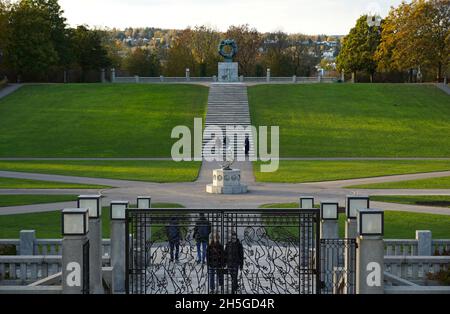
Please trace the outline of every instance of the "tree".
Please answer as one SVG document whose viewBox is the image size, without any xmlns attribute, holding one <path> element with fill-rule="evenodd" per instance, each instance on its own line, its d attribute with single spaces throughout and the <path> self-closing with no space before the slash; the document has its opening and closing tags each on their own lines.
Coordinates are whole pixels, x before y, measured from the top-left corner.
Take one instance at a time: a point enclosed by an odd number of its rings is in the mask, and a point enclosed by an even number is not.
<svg viewBox="0 0 450 314">
<path fill-rule="evenodd" d="M 10 66 L 19 76 L 24 75 L 35 78 L 44 77 L 51 66 L 58 64 L 58 54 L 52 39 L 52 23 L 48 18 L 47 12 L 43 10 L 33 1 L 24 0 L 12 5 L 9 16 L 10 24 L 10 30 L 8 38 L 8 45 L 6 51 L 6 59 Z"/>
<path fill-rule="evenodd" d="M 375 58 L 375 54 L 379 44 L 381 37 L 380 27 L 376 26 L 369 26 L 368 21 L 367 23 L 368 18 L 365 14 L 358 19 L 355 27 L 351 29 L 349 35 L 344 38 L 342 47 L 337 59 L 337 67 L 339 71 L 343 70 L 354 74 L 358 71 L 362 71 L 367 72 L 370 76 L 371 82 L 373 82 L 373 77 L 377 68 L 377 62 Z"/>
<path fill-rule="evenodd" d="M 209 27 L 205 26 L 197 26 L 192 33 L 192 37 L 189 45 L 192 51 L 193 56 L 195 61 L 198 65 L 199 70 L 197 74 L 202 77 L 208 76 L 212 76 L 212 74 L 217 72 L 217 63 L 219 60 L 219 56 L 217 52 L 217 47 L 220 41 L 220 34 L 215 30 Z"/>
<path fill-rule="evenodd" d="M 379 62 L 381 70 L 409 70 L 411 76 L 413 69 L 420 69 L 430 68 L 434 70 L 438 79 L 442 78 L 442 72 L 448 67 L 449 61 L 448 45 L 446 43 L 446 39 L 450 32 L 450 0 L 433 0 L 429 1 L 421 0 L 415 0 L 410 3 L 403 3 L 398 7 L 391 10 L 383 25 L 383 30 L 380 45 L 376 54 L 376 57 Z"/>
<path fill-rule="evenodd" d="M 174 40 L 173 44 L 168 51 L 167 60 L 165 67 L 165 75 L 170 76 L 184 76 L 186 67 L 190 69 L 191 73 L 196 73 L 197 69 L 197 65 L 194 59 L 193 52 L 190 46 L 190 42 L 192 38 L 192 30 L 190 29 L 182 30 Z"/>
<path fill-rule="evenodd" d="M 225 36 L 230 39 L 234 39 L 238 46 L 238 53 L 235 59 L 235 61 L 239 63 L 239 71 L 241 75 L 247 76 L 251 76 L 256 75 L 256 64 L 258 57 L 260 53 L 259 50 L 262 45 L 262 40 L 261 36 L 258 31 L 254 28 L 250 28 L 249 24 L 244 24 L 246 25 L 231 26 L 226 33 Z"/>
<path fill-rule="evenodd" d="M 7 41 L 9 36 L 10 27 L 9 29 L 8 17 L 9 11 L 8 6 L 9 4 L 1 0 L 0 1 L 0 54 L 0 69 L 4 68 L 2 66 L 5 58 L 5 54 L 7 45 Z M 3 78 L 1 77 L 0 77 L 1 80 Z"/>
<path fill-rule="evenodd" d="M 111 63 L 108 57 L 108 53 L 102 44 L 102 35 L 100 31 L 96 30 L 90 30 L 85 26 L 79 26 L 72 31 L 71 38 L 73 46 L 75 58 L 82 71 L 82 79 L 85 80 L 85 72 L 88 70 L 98 70 L 102 68 L 108 67 Z"/>
<path fill-rule="evenodd" d="M 124 67 L 131 75 L 135 75 L 147 77 L 152 77 L 160 75 L 160 62 L 156 54 L 152 53 L 149 49 L 136 48 L 134 51 L 130 52 L 126 59 L 124 61 Z"/>
</svg>

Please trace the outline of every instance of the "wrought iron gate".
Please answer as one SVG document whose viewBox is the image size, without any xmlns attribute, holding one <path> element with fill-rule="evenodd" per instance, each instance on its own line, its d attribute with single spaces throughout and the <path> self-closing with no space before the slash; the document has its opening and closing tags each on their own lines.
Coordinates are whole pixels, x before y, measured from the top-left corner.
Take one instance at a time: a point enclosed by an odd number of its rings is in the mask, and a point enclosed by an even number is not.
<svg viewBox="0 0 450 314">
<path fill-rule="evenodd" d="M 321 273 L 321 278 L 322 294 L 354 294 L 356 289 L 356 249 L 357 247 L 355 239 L 320 239 L 320 257 L 321 261 L 320 265 Z"/>
<path fill-rule="evenodd" d="M 230 210 L 155 209 L 145 210 L 129 209 L 127 213 L 126 232 L 127 268 L 126 289 L 129 294 L 199 294 L 218 293 L 261 294 L 313 294 L 321 292 L 319 214 L 318 210 L 282 209 Z M 212 237 L 220 238 L 220 245 L 206 245 Z M 206 246 L 208 253 L 204 261 L 201 253 Z"/>
</svg>

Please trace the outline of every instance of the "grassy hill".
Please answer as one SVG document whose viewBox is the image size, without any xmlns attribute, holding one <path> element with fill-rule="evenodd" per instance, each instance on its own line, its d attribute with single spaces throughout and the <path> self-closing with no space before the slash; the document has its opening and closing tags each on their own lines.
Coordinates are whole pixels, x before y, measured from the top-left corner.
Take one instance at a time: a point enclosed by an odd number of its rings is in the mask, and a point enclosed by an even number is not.
<svg viewBox="0 0 450 314">
<path fill-rule="evenodd" d="M 174 142 L 171 138 L 172 128 L 178 125 L 185 125 L 192 128 L 194 117 L 205 117 L 208 92 L 207 87 L 190 85 L 149 85 L 127 84 L 123 85 L 101 84 L 70 84 L 68 85 L 46 85 L 26 86 L 0 101 L 0 157 L 170 157 L 171 148 Z"/>
<path fill-rule="evenodd" d="M 379 84 L 309 84 L 307 85 L 260 85 L 249 88 L 249 99 L 253 125 L 280 126 L 280 149 L 281 157 L 450 157 L 450 97 L 442 91 L 432 85 Z"/>
</svg>

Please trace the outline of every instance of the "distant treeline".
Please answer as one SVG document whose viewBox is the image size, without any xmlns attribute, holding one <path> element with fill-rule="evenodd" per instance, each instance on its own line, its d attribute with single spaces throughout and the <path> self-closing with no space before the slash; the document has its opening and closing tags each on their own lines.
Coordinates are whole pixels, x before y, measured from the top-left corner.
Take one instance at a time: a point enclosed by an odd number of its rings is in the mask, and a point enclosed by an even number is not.
<svg viewBox="0 0 450 314">
<path fill-rule="evenodd" d="M 230 26 L 225 34 L 207 26 L 199 26 L 182 30 L 167 30 L 155 28 L 91 29 L 87 26 L 69 28 L 57 0 L 23 0 L 13 3 L 4 0 L 0 0 L 0 76 L 7 75 L 11 81 L 80 82 L 99 81 L 101 69 L 115 68 L 118 75 L 160 76 L 184 76 L 186 67 L 190 69 L 191 76 L 211 76 L 217 74 L 217 64 L 221 59 L 217 52 L 217 46 L 222 39 L 231 38 L 237 41 L 239 51 L 235 59 L 239 64 L 239 74 L 246 76 L 265 76 L 267 67 L 271 69 L 272 76 L 316 76 L 318 71 L 326 71 L 327 75 L 337 76 L 344 70 L 348 79 L 352 72 L 358 81 L 416 81 L 419 72 L 424 80 L 441 79 L 448 72 L 449 60 L 449 42 L 450 0 L 413 0 L 411 4 L 404 4 L 392 9 L 388 17 L 379 24 L 371 25 L 367 16 L 362 16 L 347 37 L 319 35 L 287 34 L 283 32 L 261 33 L 248 25 Z"/>
</svg>

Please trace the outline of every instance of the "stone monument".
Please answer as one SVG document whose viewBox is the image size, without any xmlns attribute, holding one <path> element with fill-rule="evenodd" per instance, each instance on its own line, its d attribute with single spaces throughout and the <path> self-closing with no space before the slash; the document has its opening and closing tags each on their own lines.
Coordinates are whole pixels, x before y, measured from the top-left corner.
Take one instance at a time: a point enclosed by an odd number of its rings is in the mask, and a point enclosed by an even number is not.
<svg viewBox="0 0 450 314">
<path fill-rule="evenodd" d="M 228 147 L 225 161 L 222 165 L 221 164 L 222 168 L 213 170 L 213 184 L 207 185 L 206 189 L 207 193 L 214 194 L 242 194 L 247 193 L 248 190 L 246 185 L 241 184 L 241 169 L 232 169 L 231 167 L 234 162 L 234 153 L 232 149 Z"/>
<path fill-rule="evenodd" d="M 237 54 L 238 50 L 237 46 L 234 40 L 228 39 L 222 41 L 219 45 L 218 52 L 225 60 L 224 62 L 218 62 L 218 81 L 223 83 L 232 82 L 239 82 L 238 66 L 238 62 L 233 62 L 233 57 Z M 225 49 L 229 49 L 228 53 Z"/>
</svg>

